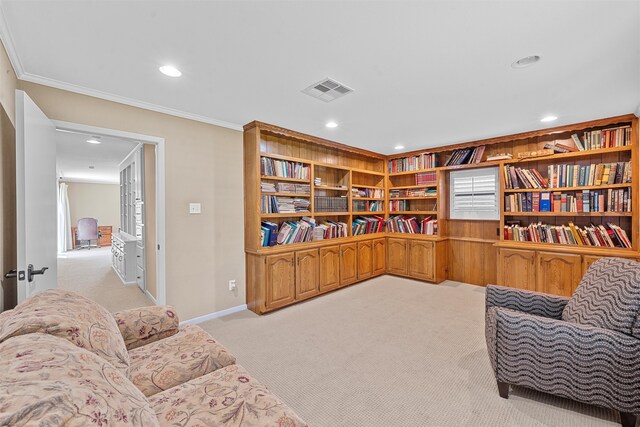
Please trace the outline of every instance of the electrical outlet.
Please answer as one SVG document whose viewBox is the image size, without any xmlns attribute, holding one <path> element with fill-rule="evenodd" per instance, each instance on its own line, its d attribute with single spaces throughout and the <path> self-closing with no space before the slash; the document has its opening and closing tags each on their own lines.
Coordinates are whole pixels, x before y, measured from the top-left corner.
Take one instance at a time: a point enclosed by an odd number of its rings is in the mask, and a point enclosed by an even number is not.
<svg viewBox="0 0 640 427">
<path fill-rule="evenodd" d="M 236 288 L 236 280 L 230 280 L 229 283 L 229 291 L 234 291 Z"/>
<path fill-rule="evenodd" d="M 201 212 L 201 204 L 199 203 L 189 203 L 189 213 L 192 214 L 200 214 Z"/>
</svg>

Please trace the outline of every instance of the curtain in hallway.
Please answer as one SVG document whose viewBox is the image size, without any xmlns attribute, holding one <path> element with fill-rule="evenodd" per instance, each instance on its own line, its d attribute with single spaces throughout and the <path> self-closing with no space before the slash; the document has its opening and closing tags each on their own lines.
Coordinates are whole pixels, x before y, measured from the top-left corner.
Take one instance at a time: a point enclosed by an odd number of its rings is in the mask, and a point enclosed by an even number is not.
<svg viewBox="0 0 640 427">
<path fill-rule="evenodd" d="M 71 223 L 70 220 L 70 212 L 68 194 L 68 186 L 66 183 L 60 182 L 58 189 L 58 253 L 62 253 L 72 249 Z"/>
</svg>

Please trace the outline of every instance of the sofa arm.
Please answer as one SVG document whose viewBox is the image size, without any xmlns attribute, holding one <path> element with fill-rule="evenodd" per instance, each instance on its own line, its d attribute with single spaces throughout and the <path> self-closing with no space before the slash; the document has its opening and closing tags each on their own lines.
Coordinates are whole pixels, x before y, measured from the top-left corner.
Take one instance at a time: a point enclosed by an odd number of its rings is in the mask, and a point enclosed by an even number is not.
<svg viewBox="0 0 640 427">
<path fill-rule="evenodd" d="M 544 392 L 548 392 L 585 403 L 614 408 L 622 412 L 640 413 L 640 391 L 637 374 L 640 370 L 640 340 L 615 331 L 527 314 L 504 308 L 492 307 L 487 313 L 487 319 L 492 321 L 493 340 L 487 338 L 487 345 L 494 347 L 490 353 L 495 355 L 492 361 L 497 381 L 531 388 Z"/>
<path fill-rule="evenodd" d="M 553 319 L 560 319 L 563 311 L 570 298 L 525 290 L 495 285 L 490 285 L 486 287 L 486 311 L 491 307 L 499 307 L 506 308 L 521 312 Z"/>
<path fill-rule="evenodd" d="M 173 307 L 169 306 L 148 306 L 112 313 L 115 319 L 124 340 L 127 349 L 130 350 L 161 339 L 174 335 L 179 330 L 179 319 Z"/>
</svg>

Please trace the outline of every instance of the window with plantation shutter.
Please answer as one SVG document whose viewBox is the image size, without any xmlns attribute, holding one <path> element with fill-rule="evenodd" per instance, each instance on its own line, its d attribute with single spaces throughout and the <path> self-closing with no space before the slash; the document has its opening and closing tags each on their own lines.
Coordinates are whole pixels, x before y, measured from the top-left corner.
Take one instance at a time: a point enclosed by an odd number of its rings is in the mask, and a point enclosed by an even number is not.
<svg viewBox="0 0 640 427">
<path fill-rule="evenodd" d="M 450 219 L 474 219 L 499 220 L 498 179 L 498 168 L 480 168 L 450 172 Z"/>
</svg>

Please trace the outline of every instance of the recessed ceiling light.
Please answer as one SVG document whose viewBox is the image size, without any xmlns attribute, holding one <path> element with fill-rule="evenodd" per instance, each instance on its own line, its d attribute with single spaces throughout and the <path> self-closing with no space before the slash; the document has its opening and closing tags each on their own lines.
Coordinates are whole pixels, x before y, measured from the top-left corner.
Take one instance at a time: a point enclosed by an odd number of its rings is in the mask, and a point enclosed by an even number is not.
<svg viewBox="0 0 640 427">
<path fill-rule="evenodd" d="M 159 71 L 164 74 L 171 77 L 179 77 L 182 75 L 181 71 L 174 67 L 174 66 L 169 65 L 165 65 L 160 67 L 159 66 Z"/>
<path fill-rule="evenodd" d="M 396 145 L 394 148 L 394 149 L 399 150 L 406 148 L 402 145 Z"/>
<path fill-rule="evenodd" d="M 528 56 L 520 59 L 512 63 L 511 66 L 513 68 L 524 68 L 534 64 L 538 62 L 541 58 L 539 55 L 531 55 L 533 56 Z"/>
<path fill-rule="evenodd" d="M 539 121 L 544 122 L 551 122 L 557 120 L 558 117 L 553 115 L 549 115 L 544 117 Z"/>
<path fill-rule="evenodd" d="M 102 142 L 100 141 L 99 140 L 94 138 L 89 138 L 91 139 L 87 139 L 86 142 L 92 144 L 99 144 Z"/>
<path fill-rule="evenodd" d="M 337 123 L 334 121 L 328 121 L 325 126 L 328 128 L 334 128 L 338 127 L 338 123 Z"/>
<path fill-rule="evenodd" d="M 91 165 L 90 164 L 89 169 L 95 169 L 95 166 Z"/>
</svg>

